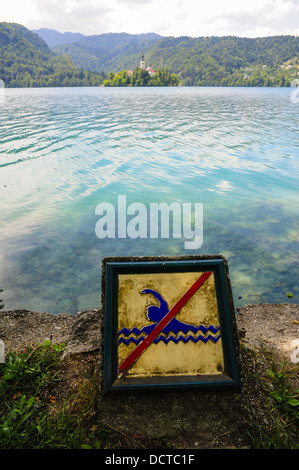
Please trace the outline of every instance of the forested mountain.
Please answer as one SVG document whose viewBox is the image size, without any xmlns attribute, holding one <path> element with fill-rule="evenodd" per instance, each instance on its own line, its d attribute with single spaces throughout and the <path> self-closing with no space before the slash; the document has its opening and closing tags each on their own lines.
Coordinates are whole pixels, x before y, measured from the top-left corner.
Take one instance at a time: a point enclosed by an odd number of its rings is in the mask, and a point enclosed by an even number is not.
<svg viewBox="0 0 299 470">
<path fill-rule="evenodd" d="M 252 39 L 229 36 L 225 37 L 201 37 L 197 38 L 183 37 L 161 37 L 154 35 L 148 39 L 148 35 L 143 35 L 144 43 L 134 35 L 120 34 L 106 34 L 108 35 L 87 36 L 70 45 L 52 49 L 56 52 L 69 54 L 76 65 L 86 69 L 115 73 L 124 69 L 133 69 L 139 66 L 140 54 L 144 52 L 146 64 L 151 65 L 154 69 L 166 68 L 172 73 L 178 74 L 183 85 L 210 85 L 287 86 L 297 74 L 299 61 L 299 38 L 292 36 L 278 36 Z M 295 66 L 287 68 L 290 64 Z"/>
<path fill-rule="evenodd" d="M 0 23 L 1 29 L 0 41 L 0 45 L 1 49 L 9 45 L 13 45 L 14 42 L 19 46 L 23 46 L 22 49 L 24 48 L 27 43 L 28 43 L 33 47 L 44 53 L 50 53 L 50 50 L 46 43 L 41 39 L 39 35 L 35 34 L 20 24 L 14 23 L 8 23 L 4 22 Z"/>
<path fill-rule="evenodd" d="M 197 38 L 183 37 L 162 37 L 153 33 L 134 35 L 123 33 L 113 33 L 81 37 L 73 43 L 51 49 L 39 35 L 18 24 L 12 23 L 0 23 L 0 76 L 6 87 L 67 86 L 98 86 L 104 82 L 110 86 L 156 86 L 160 86 L 177 84 L 177 79 L 173 74 L 178 75 L 181 85 L 192 86 L 289 86 L 293 80 L 299 78 L 299 38 L 292 36 L 279 36 L 253 39 L 233 37 L 201 37 Z M 141 54 L 144 54 L 146 66 L 151 65 L 157 73 L 155 80 L 137 75 Z M 135 73 L 134 78 L 129 80 L 124 72 L 130 70 Z"/>
<path fill-rule="evenodd" d="M 149 50 L 158 41 L 163 37 L 154 33 L 138 34 L 116 33 L 108 33 L 99 35 L 86 36 L 72 44 L 56 47 L 52 49 L 55 53 L 62 54 L 69 54 L 78 67 L 95 71 L 116 72 L 123 69 L 132 69 L 139 66 L 140 56 L 143 52 Z"/>
<path fill-rule="evenodd" d="M 299 62 L 299 38 L 292 36 L 280 36 L 250 39 L 252 38 L 224 37 L 191 38 L 187 37 L 175 38 L 171 37 L 160 39 L 147 53 L 146 58 L 153 68 L 161 66 L 167 67 L 170 71 L 178 74 L 185 85 L 222 85 L 285 86 L 291 82 L 293 74 L 297 74 Z M 296 66 L 287 68 L 289 64 Z"/>
<path fill-rule="evenodd" d="M 102 81 L 103 77 L 99 74 L 92 72 L 82 70 L 76 67 L 71 59 L 68 55 L 60 56 L 54 55 L 43 40 L 36 34 L 30 31 L 21 25 L 13 23 L 0 23 L 0 79 L 3 80 L 5 87 L 70 86 L 82 86 L 99 85 Z"/>
<path fill-rule="evenodd" d="M 52 48 L 58 46 L 67 44 L 71 44 L 75 42 L 85 36 L 80 33 L 75 33 L 69 32 L 61 33 L 55 30 L 46 28 L 41 28 L 37 30 L 32 30 L 32 32 L 38 34 L 42 38 L 49 48 Z"/>
<path fill-rule="evenodd" d="M 219 65 L 229 69 L 234 69 L 254 65 L 260 65 L 275 66 L 280 64 L 296 55 L 299 55 L 299 38 L 292 36 L 279 36 L 259 38 L 243 38 L 231 36 L 224 37 L 201 37 L 197 38 L 183 37 L 176 38 L 172 37 L 163 38 L 151 48 L 148 54 L 148 60 L 153 62 L 154 60 L 162 66 L 162 62 L 167 66 L 178 71 L 179 68 L 204 54 L 215 60 Z"/>
</svg>

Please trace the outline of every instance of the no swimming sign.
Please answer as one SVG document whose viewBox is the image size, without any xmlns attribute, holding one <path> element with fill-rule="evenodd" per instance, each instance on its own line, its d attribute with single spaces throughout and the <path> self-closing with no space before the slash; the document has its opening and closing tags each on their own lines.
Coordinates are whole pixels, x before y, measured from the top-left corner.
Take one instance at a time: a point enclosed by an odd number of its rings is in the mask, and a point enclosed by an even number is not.
<svg viewBox="0 0 299 470">
<path fill-rule="evenodd" d="M 231 386 L 237 387 L 239 383 L 233 308 L 226 263 L 224 257 L 150 258 L 106 258 L 103 262 L 103 287 L 105 291 L 104 357 L 104 391 L 131 389 L 160 389 Z"/>
</svg>

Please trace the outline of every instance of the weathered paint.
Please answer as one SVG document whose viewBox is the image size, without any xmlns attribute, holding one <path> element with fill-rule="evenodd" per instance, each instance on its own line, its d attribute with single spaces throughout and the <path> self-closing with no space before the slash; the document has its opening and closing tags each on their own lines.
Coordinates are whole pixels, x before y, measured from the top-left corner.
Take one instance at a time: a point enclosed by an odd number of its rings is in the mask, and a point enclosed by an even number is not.
<svg viewBox="0 0 299 470">
<path fill-rule="evenodd" d="M 224 359 L 221 339 L 218 333 L 209 330 L 206 332 L 190 333 L 169 334 L 159 333 L 167 339 L 171 334 L 175 339 L 180 335 L 185 339 L 191 335 L 196 340 L 200 334 L 203 339 L 196 342 L 190 340 L 186 342 L 179 340 L 175 342 L 171 340 L 166 344 L 162 341 L 150 344 L 143 353 L 130 368 L 127 372 L 126 377 L 179 376 L 212 375 L 219 375 L 224 369 Z M 197 280 L 202 273 L 198 272 L 167 272 L 169 273 L 119 274 L 118 279 L 118 329 L 119 333 L 124 328 L 131 330 L 135 328 L 139 330 L 146 326 L 156 324 L 147 318 L 148 308 L 153 305 L 160 306 L 159 302 L 152 294 L 142 293 L 143 289 L 150 289 L 159 293 L 167 303 L 170 310 L 179 301 L 186 292 Z M 212 324 L 215 328 L 219 327 L 219 317 L 216 294 L 214 274 L 212 274 L 177 314 L 175 318 L 181 322 L 198 327 L 202 325 L 208 329 Z M 118 365 L 120 365 L 136 347 L 134 342 L 127 344 L 119 341 L 118 348 Z M 131 337 L 137 338 L 141 336 L 131 333 Z M 209 334 L 211 339 L 207 339 Z"/>
</svg>

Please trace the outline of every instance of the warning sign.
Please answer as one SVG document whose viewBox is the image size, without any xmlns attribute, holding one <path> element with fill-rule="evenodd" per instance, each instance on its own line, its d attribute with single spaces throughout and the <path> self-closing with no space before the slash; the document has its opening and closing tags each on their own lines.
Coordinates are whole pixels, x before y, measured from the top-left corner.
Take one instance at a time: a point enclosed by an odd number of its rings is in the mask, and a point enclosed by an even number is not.
<svg viewBox="0 0 299 470">
<path fill-rule="evenodd" d="M 106 259 L 103 265 L 106 273 L 105 278 L 106 305 L 104 359 L 105 359 L 104 380 L 107 389 L 112 389 L 156 387 L 160 388 L 198 386 L 217 384 L 236 385 L 236 379 L 231 372 L 236 371 L 236 358 L 234 354 L 233 321 L 225 293 L 225 259 L 176 259 L 162 262 L 158 259 L 147 262 L 144 258 L 130 263 L 125 259 Z M 233 338 L 228 337 L 230 331 Z"/>
</svg>

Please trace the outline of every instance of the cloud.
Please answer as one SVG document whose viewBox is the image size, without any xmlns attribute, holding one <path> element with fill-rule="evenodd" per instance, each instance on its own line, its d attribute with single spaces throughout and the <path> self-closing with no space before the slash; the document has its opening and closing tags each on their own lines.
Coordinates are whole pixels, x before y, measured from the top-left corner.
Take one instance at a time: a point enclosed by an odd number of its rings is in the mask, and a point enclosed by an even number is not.
<svg viewBox="0 0 299 470">
<path fill-rule="evenodd" d="M 116 2 L 120 5 L 128 5 L 133 4 L 137 7 L 141 7 L 147 4 L 151 4 L 152 2 L 152 0 L 119 0 Z"/>
<path fill-rule="evenodd" d="M 106 32 L 126 32 L 134 34 L 139 33 L 154 32 L 167 36 L 194 36 L 233 35 L 253 37 L 277 34 L 299 34 L 299 0 L 252 0 L 248 1 L 236 0 L 187 0 L 40 0 L 11 0 L 1 5 L 1 21 L 16 21 L 31 29 L 37 29 L 43 27 L 55 29 L 62 32 L 68 31 L 79 32 L 87 35 L 100 34 Z"/>
<path fill-rule="evenodd" d="M 31 21 L 31 29 L 37 29 L 43 27 L 55 29 L 61 32 L 69 31 L 76 32 L 80 32 L 87 35 L 98 34 L 110 32 L 119 32 L 138 33 L 155 32 L 156 18 L 174 8 L 177 0 L 110 0 L 109 2 L 102 0 L 31 0 L 35 3 L 36 14 L 35 19 Z"/>
<path fill-rule="evenodd" d="M 299 2 L 296 0 L 274 0 L 270 1 L 262 2 L 257 6 L 249 4 L 247 9 L 238 10 L 227 13 L 224 13 L 219 16 L 207 18 L 207 20 L 211 25 L 216 22 L 222 20 L 222 28 L 226 30 L 228 34 L 244 36 L 253 36 L 277 34 L 295 34 L 299 29 Z"/>
<path fill-rule="evenodd" d="M 86 0 L 33 0 L 35 4 L 37 16 L 33 22 L 35 26 L 31 29 L 46 27 L 56 29 L 62 32 L 69 31 L 76 32 L 80 32 L 84 34 L 98 34 L 109 31 L 109 26 L 106 21 L 106 16 L 114 11 L 109 2 Z"/>
</svg>

